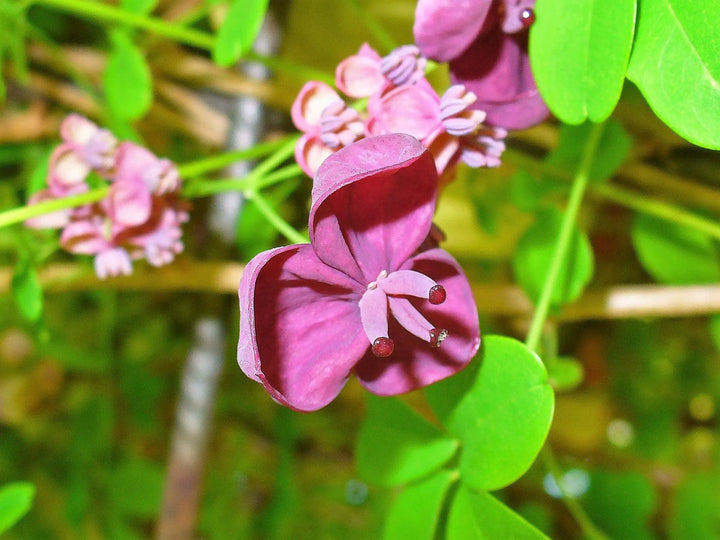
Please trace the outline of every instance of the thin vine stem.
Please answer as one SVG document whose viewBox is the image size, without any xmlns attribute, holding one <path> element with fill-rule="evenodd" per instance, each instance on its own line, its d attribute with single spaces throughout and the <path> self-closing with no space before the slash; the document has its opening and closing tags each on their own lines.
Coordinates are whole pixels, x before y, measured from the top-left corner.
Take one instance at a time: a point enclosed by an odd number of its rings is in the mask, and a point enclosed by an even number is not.
<svg viewBox="0 0 720 540">
<path fill-rule="evenodd" d="M 81 194 L 42 202 L 36 204 L 28 205 L 1 212 L 0 213 L 0 228 L 22 222 L 28 219 L 58 211 L 85 205 L 102 200 L 108 194 L 109 186 L 104 186 Z"/>
<path fill-rule="evenodd" d="M 267 220 L 284 236 L 293 243 L 298 243 L 300 244 L 309 242 L 308 238 L 299 232 L 280 216 L 274 208 L 269 204 L 265 198 L 256 191 L 248 191 L 244 193 L 249 200 L 252 201 Z"/>
<path fill-rule="evenodd" d="M 107 4 L 85 0 L 34 0 L 29 5 L 43 5 L 80 16 L 92 21 L 104 21 L 123 24 L 148 30 L 158 35 L 172 39 L 182 43 L 202 49 L 212 51 L 215 41 L 215 37 L 208 33 L 157 18 L 129 12 Z"/>
<path fill-rule="evenodd" d="M 178 166 L 178 171 L 181 177 L 188 178 L 201 175 L 211 171 L 218 170 L 238 161 L 245 161 L 255 159 L 269 154 L 285 145 L 290 138 L 286 137 L 281 139 L 258 144 L 249 148 L 215 155 L 207 158 L 192 161 Z"/>
<path fill-rule="evenodd" d="M 589 136 L 578 168 L 575 174 L 567 205 L 549 269 L 542 288 L 540 298 L 533 315 L 525 343 L 530 350 L 537 351 L 542 335 L 542 331 L 549 312 L 552 295 L 554 291 L 567 255 L 573 228 L 580 210 L 582 200 L 588 184 L 590 169 L 605 125 L 602 123 L 593 125 Z M 546 445 L 542 452 L 544 460 L 548 469 L 555 479 L 561 490 L 564 502 L 573 517 L 583 530 L 587 538 L 594 540 L 607 540 L 606 536 L 594 525 L 581 506 L 563 490 L 561 472 L 550 447 Z"/>
<path fill-rule="evenodd" d="M 720 240 L 720 224 L 705 218 L 678 206 L 625 188 L 605 183 L 589 183 L 588 192 L 591 196 L 607 200 L 634 210 L 686 227 L 702 232 Z M 549 166 L 537 159 L 509 148 L 502 156 L 508 162 L 538 173 L 544 173 L 562 180 L 570 179 L 565 171 L 553 166 Z"/>
<path fill-rule="evenodd" d="M 369 12 L 367 6 L 362 3 L 358 0 L 347 0 L 348 4 L 354 8 L 359 17 L 374 37 L 382 46 L 388 52 L 394 49 L 398 46 L 395 40 L 390 34 Z"/>
<path fill-rule="evenodd" d="M 550 447 L 546 444 L 541 451 L 541 455 L 546 468 L 553 477 L 563 499 L 565 505 L 575 521 L 579 524 L 585 534 L 585 537 L 592 540 L 609 540 L 609 537 L 596 527 L 594 523 L 589 518 L 582 507 L 572 495 L 567 491 L 562 480 L 563 473 Z"/>
<path fill-rule="evenodd" d="M 605 124 L 594 124 L 591 131 L 577 171 L 574 178 L 566 209 L 550 266 L 531 322 L 526 341 L 527 347 L 535 351 L 538 347 L 543 327 L 548 314 L 553 294 L 568 251 L 572 230 L 577 217 L 588 182 L 590 169 Z"/>
<path fill-rule="evenodd" d="M 264 176 L 258 180 L 253 179 L 250 181 L 246 178 L 235 178 L 212 180 L 205 180 L 199 182 L 185 193 L 187 197 L 192 198 L 203 197 L 229 191 L 259 190 L 300 175 L 304 173 L 298 165 L 289 165 L 280 168 Z"/>
</svg>

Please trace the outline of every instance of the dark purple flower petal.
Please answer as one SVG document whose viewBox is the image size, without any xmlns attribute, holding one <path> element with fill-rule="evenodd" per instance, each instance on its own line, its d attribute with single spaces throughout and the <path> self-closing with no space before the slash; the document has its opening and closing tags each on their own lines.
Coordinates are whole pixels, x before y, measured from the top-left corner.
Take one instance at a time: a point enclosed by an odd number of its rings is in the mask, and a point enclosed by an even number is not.
<svg viewBox="0 0 720 540">
<path fill-rule="evenodd" d="M 310 238 L 318 257 L 326 264 L 345 273 L 364 285 L 374 280 L 383 269 L 389 272 L 397 269 L 415 252 L 427 235 L 431 225 L 437 191 L 437 174 L 432 156 L 414 137 L 402 134 L 391 134 L 364 139 L 340 150 L 326 159 L 318 171 L 313 188 L 313 202 L 309 223 Z"/>
<path fill-rule="evenodd" d="M 478 98 L 472 107 L 487 112 L 485 124 L 510 129 L 524 129 L 538 123 L 547 117 L 549 112 L 538 91 L 532 75 L 527 49 L 527 33 L 513 34 L 504 34 L 498 25 L 477 40 L 459 57 L 450 62 L 450 67 L 453 84 L 464 84 L 466 89 L 474 93 Z"/>
<path fill-rule="evenodd" d="M 386 358 L 378 358 L 370 352 L 365 354 L 354 370 L 361 383 L 371 392 L 381 395 L 394 395 L 410 391 L 431 384 L 454 374 L 467 365 L 479 348 L 480 340 L 477 310 L 469 283 L 458 263 L 444 250 L 437 248 L 422 253 L 409 260 L 404 268 L 417 271 L 428 276 L 443 286 L 447 294 L 446 302 L 436 305 L 424 300 L 412 300 L 413 305 L 431 324 L 448 331 L 448 335 L 438 348 L 431 347 L 428 342 L 410 334 L 391 317 L 389 335 L 395 345 L 393 354 Z"/>
<path fill-rule="evenodd" d="M 413 31 L 416 43 L 424 56 L 436 60 L 445 62 L 457 57 L 466 50 L 479 34 L 492 5 L 492 0 L 419 0 L 416 9 Z"/>
<path fill-rule="evenodd" d="M 247 376 L 263 384 L 274 399 L 291 408 L 302 411 L 311 411 L 323 407 L 335 398 L 345 383 L 353 367 L 369 348 L 370 344 L 362 328 L 358 304 L 361 293 L 360 285 L 341 272 L 329 267 L 319 260 L 310 245 L 304 244 L 279 248 L 262 253 L 247 264 L 241 283 L 239 293 L 241 313 L 238 363 Z"/>
</svg>

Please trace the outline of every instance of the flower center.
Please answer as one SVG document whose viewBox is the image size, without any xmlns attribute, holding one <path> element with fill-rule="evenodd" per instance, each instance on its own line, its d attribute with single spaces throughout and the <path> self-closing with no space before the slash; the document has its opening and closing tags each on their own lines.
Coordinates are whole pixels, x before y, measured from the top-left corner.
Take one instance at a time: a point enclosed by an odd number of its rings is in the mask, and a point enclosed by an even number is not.
<svg viewBox="0 0 720 540">
<path fill-rule="evenodd" d="M 383 58 L 380 63 L 380 71 L 390 82 L 396 86 L 402 86 L 408 84 L 414 84 L 423 77 L 427 61 L 424 57 L 420 56 L 420 51 L 418 47 L 414 45 L 405 45 L 397 48 Z"/>
<path fill-rule="evenodd" d="M 389 316 L 392 315 L 398 323 L 410 333 L 427 342 L 431 347 L 438 347 L 448 334 L 446 329 L 436 327 L 426 320 L 407 297 L 423 298 L 435 305 L 443 303 L 446 299 L 446 292 L 444 287 L 422 273 L 410 270 L 400 270 L 389 273 L 383 269 L 374 281 L 370 282 L 359 303 L 362 325 L 370 343 L 373 354 L 379 357 L 389 357 L 394 349 L 394 341 L 389 337 L 388 326 Z"/>
<path fill-rule="evenodd" d="M 330 148 L 335 149 L 339 147 L 346 146 L 363 136 L 364 132 L 364 126 L 356 110 L 347 106 L 343 101 L 338 99 L 326 106 L 321 113 L 320 124 L 320 136 L 323 143 Z"/>
</svg>

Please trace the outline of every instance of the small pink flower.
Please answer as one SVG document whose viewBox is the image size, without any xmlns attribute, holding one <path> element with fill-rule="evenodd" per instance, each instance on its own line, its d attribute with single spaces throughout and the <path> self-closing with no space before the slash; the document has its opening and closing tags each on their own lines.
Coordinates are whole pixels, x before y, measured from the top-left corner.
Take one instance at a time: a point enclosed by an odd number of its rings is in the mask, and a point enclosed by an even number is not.
<svg viewBox="0 0 720 540">
<path fill-rule="evenodd" d="M 397 86 L 412 85 L 423 79 L 427 60 L 421 56 L 418 48 L 413 45 L 405 45 L 397 48 L 382 59 L 368 44 L 363 44 L 358 53 L 343 60 L 336 68 L 335 79 L 337 88 L 346 95 L 356 98 L 362 98 L 381 94 Z"/>
<path fill-rule="evenodd" d="M 92 168 L 100 172 L 106 172 L 113 168 L 115 161 L 115 154 L 117 147 L 117 140 L 108 130 L 100 128 L 92 122 L 82 116 L 73 113 L 65 117 L 60 127 L 60 133 L 64 142 L 73 148 L 80 158 Z"/>
<path fill-rule="evenodd" d="M 143 182 L 151 192 L 161 194 L 177 191 L 180 187 L 180 178 L 176 166 L 170 160 L 158 158 L 151 152 L 143 147 L 131 142 L 122 142 L 118 148 L 117 153 L 117 161 L 114 172 L 115 181 L 129 180 Z"/>
<path fill-rule="evenodd" d="M 322 162 L 336 150 L 362 137 L 365 132 L 364 124 L 355 110 L 347 107 L 337 93 L 327 84 L 315 80 L 305 84 L 292 105 L 291 116 L 296 127 L 304 133 L 299 140 L 295 149 L 295 159 L 307 175 L 312 177 Z"/>
<path fill-rule="evenodd" d="M 64 209 L 54 212 L 44 214 L 28 219 L 24 222 L 26 226 L 37 229 L 56 228 L 62 228 L 70 222 L 71 209 Z M 27 205 L 31 205 L 51 200 L 55 200 L 56 196 L 48 189 L 44 189 L 33 194 L 28 200 Z"/>
<path fill-rule="evenodd" d="M 48 179 L 47 181 L 50 192 L 57 197 L 62 197 L 87 191 L 88 187 L 85 181 L 90 172 L 91 168 L 74 149 L 72 146 L 66 143 L 62 143 L 52 152 L 49 160 Z"/>
</svg>

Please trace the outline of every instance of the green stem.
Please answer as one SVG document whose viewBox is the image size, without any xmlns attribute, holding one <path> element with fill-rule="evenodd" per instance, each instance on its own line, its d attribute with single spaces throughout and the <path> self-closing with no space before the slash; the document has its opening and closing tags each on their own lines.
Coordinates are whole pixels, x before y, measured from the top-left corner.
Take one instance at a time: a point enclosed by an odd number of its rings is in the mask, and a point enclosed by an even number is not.
<svg viewBox="0 0 720 540">
<path fill-rule="evenodd" d="M 80 194 L 58 199 L 51 200 L 0 212 L 0 228 L 22 222 L 28 219 L 60 210 L 72 208 L 92 203 L 103 199 L 107 194 L 109 190 L 109 186 L 105 186 Z"/>
<path fill-rule="evenodd" d="M 574 178 L 560 232 L 555 246 L 554 253 L 530 326 L 526 341 L 526 345 L 533 350 L 537 349 L 556 285 L 566 257 L 574 224 L 579 211 L 584 193 L 588 183 L 589 171 L 604 127 L 603 123 L 594 125 L 590 134 L 577 171 Z"/>
<path fill-rule="evenodd" d="M 295 165 L 288 165 L 270 173 L 258 180 L 245 178 L 236 178 L 213 180 L 205 180 L 198 183 L 184 192 L 185 196 L 191 198 L 203 197 L 229 191 L 247 191 L 258 190 L 297 176 L 303 172 L 299 166 Z"/>
<path fill-rule="evenodd" d="M 562 480 L 563 473 L 550 447 L 546 445 L 541 451 L 542 458 L 547 469 L 553 477 L 568 510 L 572 516 L 582 529 L 586 538 L 593 540 L 610 540 L 602 531 L 601 532 L 589 518 L 581 506 L 572 495 L 567 492 Z"/>
<path fill-rule="evenodd" d="M 591 183 L 588 188 L 590 195 L 607 200 L 634 210 L 675 223 L 707 234 L 714 238 L 720 240 L 720 226 L 716 222 L 697 215 L 673 204 L 665 202 L 625 188 L 605 183 Z M 546 164 L 540 160 L 509 148 L 503 155 L 503 159 L 538 175 L 545 174 L 561 180 L 569 180 L 570 176 L 564 169 Z"/>
<path fill-rule="evenodd" d="M 263 161 L 248 174 L 246 178 L 248 185 L 248 189 L 257 190 L 260 180 L 293 155 L 296 143 L 299 138 L 298 134 L 285 140 L 283 144 L 271 155 Z"/>
<path fill-rule="evenodd" d="M 605 184 L 601 184 L 591 187 L 591 194 L 595 195 L 638 211 L 705 233 L 714 238 L 720 240 L 720 226 L 715 222 L 702 217 L 665 202 L 640 195 L 630 190 Z"/>
<path fill-rule="evenodd" d="M 258 158 L 268 154 L 277 149 L 284 146 L 288 139 L 284 138 L 278 140 L 262 143 L 247 149 L 229 152 L 190 162 L 180 165 L 178 169 L 180 176 L 184 178 L 189 178 L 201 175 L 211 171 L 223 168 L 237 161 L 246 161 Z"/>
<path fill-rule="evenodd" d="M 247 198 L 253 202 L 268 221 L 282 234 L 293 243 L 308 243 L 309 239 L 296 230 L 280 216 L 274 208 L 256 191 L 249 191 L 245 193 Z"/>
<path fill-rule="evenodd" d="M 125 11 L 119 8 L 107 4 L 85 0 L 33 0 L 33 4 L 49 6 L 87 19 L 92 21 L 97 20 L 123 24 L 151 31 L 158 35 L 173 39 L 179 42 L 206 50 L 212 51 L 216 38 L 212 35 L 195 29 L 189 28 L 158 18 Z"/>
<path fill-rule="evenodd" d="M 572 231 L 579 212 L 584 194 L 588 184 L 589 172 L 605 125 L 601 123 L 593 126 L 587 141 L 579 166 L 575 175 L 553 256 L 530 326 L 526 341 L 526 346 L 535 352 L 538 348 L 554 291 L 568 251 Z M 564 503 L 576 521 L 581 526 L 586 537 L 592 540 L 607 540 L 606 536 L 596 528 L 581 506 L 565 491 L 562 484 L 561 471 L 549 446 L 545 446 L 542 452 L 547 468 L 555 478 L 563 496 Z"/>
</svg>

